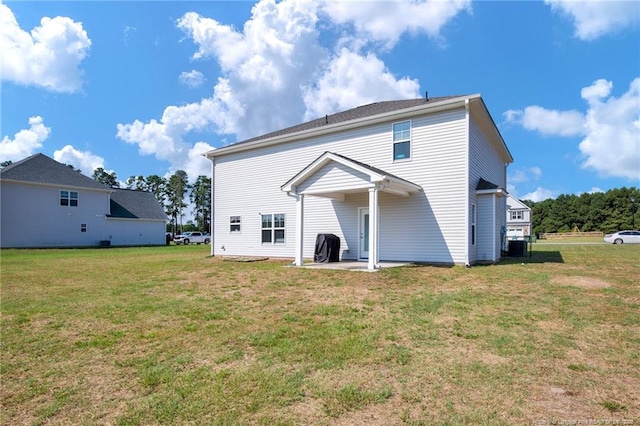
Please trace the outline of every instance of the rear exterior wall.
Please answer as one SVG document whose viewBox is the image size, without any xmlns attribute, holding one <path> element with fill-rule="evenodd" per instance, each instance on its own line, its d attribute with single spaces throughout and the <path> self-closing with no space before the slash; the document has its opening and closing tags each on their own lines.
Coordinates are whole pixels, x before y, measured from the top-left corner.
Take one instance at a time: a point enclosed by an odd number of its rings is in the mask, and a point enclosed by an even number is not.
<svg viewBox="0 0 640 426">
<path fill-rule="evenodd" d="M 423 191 L 403 197 L 380 193 L 380 260 L 418 261 L 440 263 L 464 263 L 467 243 L 464 224 L 467 219 L 466 192 L 469 184 L 466 161 L 468 147 L 465 109 L 454 110 L 412 118 L 411 160 L 393 161 L 392 126 L 395 121 L 313 138 L 214 157 L 213 193 L 214 215 L 212 250 L 214 255 L 241 256 L 295 257 L 296 199 L 281 191 L 280 187 L 327 150 L 378 168 L 421 186 Z M 359 209 L 368 207 L 368 193 L 347 194 L 344 201 L 308 196 L 304 197 L 304 258 L 312 258 L 317 233 L 333 233 L 341 238 L 342 258 L 357 259 L 359 239 Z M 261 243 L 261 214 L 285 214 L 285 243 Z M 240 232 L 231 232 L 230 216 L 241 216 Z"/>
</svg>

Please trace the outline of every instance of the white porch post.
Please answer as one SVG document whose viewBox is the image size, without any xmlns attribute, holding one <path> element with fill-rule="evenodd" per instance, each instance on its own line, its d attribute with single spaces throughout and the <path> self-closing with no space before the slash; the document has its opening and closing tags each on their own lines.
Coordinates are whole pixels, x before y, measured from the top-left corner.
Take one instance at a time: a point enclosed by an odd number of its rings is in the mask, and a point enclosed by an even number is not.
<svg viewBox="0 0 640 426">
<path fill-rule="evenodd" d="M 377 268 L 379 263 L 378 246 L 378 188 L 370 188 L 369 190 L 369 246 L 368 269 L 372 270 Z"/>
<path fill-rule="evenodd" d="M 295 266 L 303 266 L 303 245 L 304 223 L 304 195 L 300 194 L 296 194 L 296 225 L 295 248 Z"/>
</svg>

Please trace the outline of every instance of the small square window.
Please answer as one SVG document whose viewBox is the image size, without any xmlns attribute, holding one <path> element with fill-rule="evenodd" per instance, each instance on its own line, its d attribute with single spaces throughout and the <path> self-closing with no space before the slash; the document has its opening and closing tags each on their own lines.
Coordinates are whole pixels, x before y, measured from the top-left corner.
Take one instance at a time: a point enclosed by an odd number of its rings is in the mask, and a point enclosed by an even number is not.
<svg viewBox="0 0 640 426">
<path fill-rule="evenodd" d="M 239 216 L 230 216 L 230 232 L 240 232 L 241 230 L 241 217 Z"/>
</svg>

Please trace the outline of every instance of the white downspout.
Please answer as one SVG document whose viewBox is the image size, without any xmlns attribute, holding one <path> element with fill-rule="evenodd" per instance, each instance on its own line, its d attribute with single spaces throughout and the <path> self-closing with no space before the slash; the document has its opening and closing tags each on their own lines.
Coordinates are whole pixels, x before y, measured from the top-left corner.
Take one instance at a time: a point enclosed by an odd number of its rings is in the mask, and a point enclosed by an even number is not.
<svg viewBox="0 0 640 426">
<path fill-rule="evenodd" d="M 465 136 L 466 144 L 464 164 L 465 164 L 465 180 L 466 184 L 465 193 L 465 203 L 464 214 L 465 220 L 464 224 L 465 246 L 464 260 L 465 266 L 469 266 L 470 264 L 469 256 L 470 244 L 469 223 L 470 219 L 470 198 L 469 194 L 470 190 L 470 145 L 470 133 L 469 129 L 470 125 L 470 109 L 469 100 L 468 97 L 465 101 Z M 476 236 L 477 234 L 477 225 L 476 223 Z"/>
<path fill-rule="evenodd" d="M 303 266 L 304 262 L 303 254 L 304 240 L 304 194 L 296 194 L 296 224 L 295 247 L 295 266 Z"/>
<path fill-rule="evenodd" d="M 210 158 L 211 162 L 211 223 L 208 225 L 212 228 L 208 231 L 211 233 L 211 256 L 215 256 L 214 249 L 216 245 L 215 221 L 216 213 L 215 207 L 216 203 L 215 191 L 216 183 L 216 158 Z"/>
</svg>

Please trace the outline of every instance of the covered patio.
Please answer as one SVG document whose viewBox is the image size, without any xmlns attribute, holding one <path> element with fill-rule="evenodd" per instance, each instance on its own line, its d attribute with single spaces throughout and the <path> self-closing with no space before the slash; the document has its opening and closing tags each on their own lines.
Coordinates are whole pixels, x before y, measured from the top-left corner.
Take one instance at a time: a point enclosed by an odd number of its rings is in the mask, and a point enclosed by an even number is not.
<svg viewBox="0 0 640 426">
<path fill-rule="evenodd" d="M 282 191 L 296 198 L 295 266 L 309 267 L 304 261 L 303 257 L 304 237 L 304 206 L 305 196 L 325 197 L 335 200 L 344 201 L 346 194 L 363 193 L 368 193 L 368 211 L 366 219 L 367 225 L 360 238 L 366 242 L 367 262 L 349 261 L 339 268 L 335 265 L 323 264 L 316 267 L 361 270 L 365 269 L 371 271 L 384 267 L 379 261 L 379 226 L 380 220 L 378 195 L 380 191 L 407 198 L 410 194 L 423 190 L 420 186 L 371 166 L 332 152 L 325 152 L 302 170 L 281 187 Z M 391 264 L 396 265 L 396 262 L 387 262 Z"/>
</svg>

